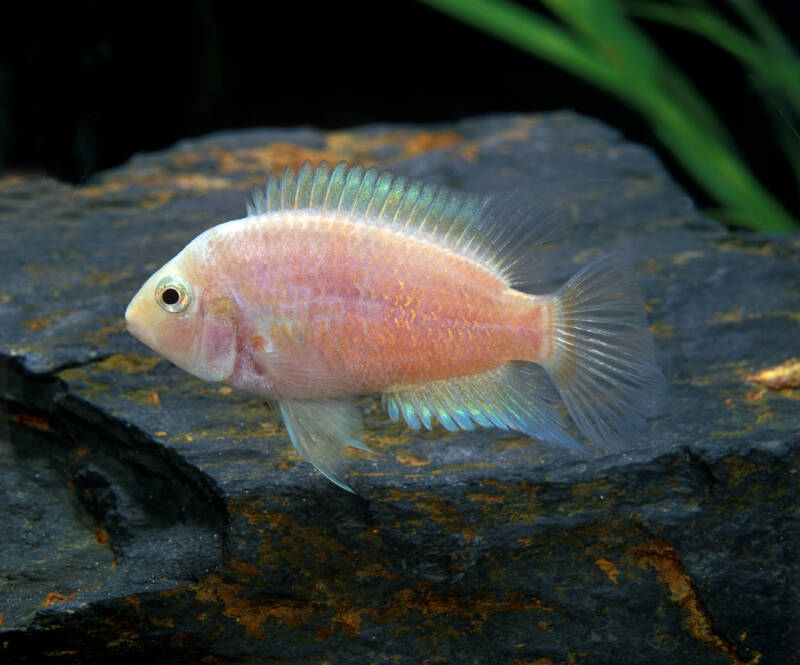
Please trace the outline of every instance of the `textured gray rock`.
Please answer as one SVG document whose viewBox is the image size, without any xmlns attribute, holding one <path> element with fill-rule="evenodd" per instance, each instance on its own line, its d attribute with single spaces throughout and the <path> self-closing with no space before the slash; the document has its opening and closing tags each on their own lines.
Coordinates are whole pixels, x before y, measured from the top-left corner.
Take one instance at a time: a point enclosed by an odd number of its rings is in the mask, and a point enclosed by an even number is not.
<svg viewBox="0 0 800 665">
<path fill-rule="evenodd" d="M 0 617 L 0 662 L 319 663 L 788 663 L 800 660 L 800 580 L 797 475 L 800 452 L 800 370 L 789 362 L 800 357 L 799 238 L 732 234 L 701 216 L 648 151 L 625 142 L 609 128 L 566 112 L 549 115 L 486 117 L 442 127 L 371 127 L 339 133 L 264 130 L 221 134 L 182 143 L 170 151 L 142 156 L 77 190 L 50 180 L 0 180 L 0 394 L 8 416 L 0 417 Z M 569 197 L 567 238 L 553 252 L 551 282 L 558 285 L 591 258 L 618 248 L 636 252 L 661 367 L 670 382 L 663 413 L 625 454 L 580 456 L 497 431 L 416 433 L 389 421 L 374 397 L 363 397 L 367 443 L 380 454 L 355 458 L 350 482 L 358 497 L 337 489 L 295 456 L 277 416 L 255 398 L 191 378 L 126 335 L 121 314 L 129 298 L 149 274 L 207 226 L 243 215 L 245 193 L 270 171 L 308 158 L 372 162 L 405 174 L 470 190 L 493 191 L 515 188 L 560 203 Z"/>
</svg>

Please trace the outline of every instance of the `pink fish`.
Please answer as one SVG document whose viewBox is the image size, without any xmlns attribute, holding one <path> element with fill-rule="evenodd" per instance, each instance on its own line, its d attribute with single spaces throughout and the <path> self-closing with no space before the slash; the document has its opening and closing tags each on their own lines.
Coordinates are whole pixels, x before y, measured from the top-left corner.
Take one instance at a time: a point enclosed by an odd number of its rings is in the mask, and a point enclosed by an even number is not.
<svg viewBox="0 0 800 665">
<path fill-rule="evenodd" d="M 663 377 L 655 366 L 653 344 L 631 265 L 613 254 L 589 264 L 552 295 L 531 295 L 513 288 L 512 261 L 500 250 L 509 231 L 490 216 L 488 200 L 342 163 L 333 168 L 323 162 L 314 170 L 310 164 L 268 179 L 265 193 L 257 192 L 245 218 L 221 224 L 202 233 L 144 283 L 124 313 L 131 334 L 187 371 L 207 381 L 219 381 L 277 403 L 295 449 L 343 489 L 346 447 L 363 447 L 360 415 L 350 400 L 356 394 L 381 393 L 391 419 L 403 418 L 412 428 L 431 428 L 435 420 L 449 430 L 471 430 L 477 425 L 513 430 L 574 449 L 580 449 L 529 363 L 543 365 L 583 435 L 605 448 L 624 444 L 645 425 L 642 415 L 652 413 Z"/>
</svg>

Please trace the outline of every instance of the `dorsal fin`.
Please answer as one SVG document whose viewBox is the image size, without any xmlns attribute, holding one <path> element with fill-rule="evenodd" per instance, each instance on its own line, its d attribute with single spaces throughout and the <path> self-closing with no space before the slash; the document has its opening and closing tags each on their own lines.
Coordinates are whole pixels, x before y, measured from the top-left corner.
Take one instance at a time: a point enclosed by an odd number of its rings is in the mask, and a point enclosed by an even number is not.
<svg viewBox="0 0 800 665">
<path fill-rule="evenodd" d="M 247 208 L 248 217 L 265 215 L 286 210 L 302 210 L 340 213 L 366 224 L 378 225 L 431 240 L 479 263 L 510 284 L 512 262 L 500 252 L 508 242 L 509 225 L 496 222 L 490 211 L 490 197 L 455 191 L 443 186 L 423 183 L 370 168 L 366 169 L 340 162 L 334 167 L 323 161 L 314 170 L 307 160 L 296 173 L 290 166 L 284 169 L 280 178 L 270 175 L 264 189 L 255 191 Z"/>
</svg>

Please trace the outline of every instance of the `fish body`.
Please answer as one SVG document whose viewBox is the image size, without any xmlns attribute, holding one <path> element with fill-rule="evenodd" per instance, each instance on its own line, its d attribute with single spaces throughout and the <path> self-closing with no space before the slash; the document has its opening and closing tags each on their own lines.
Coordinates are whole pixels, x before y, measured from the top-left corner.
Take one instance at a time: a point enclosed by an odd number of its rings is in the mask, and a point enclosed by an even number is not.
<svg viewBox="0 0 800 665">
<path fill-rule="evenodd" d="M 502 279 L 483 266 L 430 241 L 388 229 L 371 227 L 340 215 L 305 214 L 263 216 L 222 225 L 201 236 L 192 249 L 204 257 L 200 275 L 225 275 L 226 293 L 217 300 L 236 312 L 236 362 L 225 383 L 274 399 L 331 397 L 341 394 L 382 392 L 396 387 L 485 372 L 514 359 L 541 361 L 543 334 L 549 317 L 547 301 L 508 288 Z M 283 356 L 277 366 L 269 360 L 270 354 Z"/>
<path fill-rule="evenodd" d="M 294 447 L 330 479 L 348 490 L 343 474 L 346 446 L 362 447 L 359 416 L 348 396 L 380 392 L 392 418 L 430 428 L 436 420 L 450 430 L 489 426 L 516 430 L 572 448 L 580 448 L 526 363 L 545 366 L 584 435 L 600 444 L 615 445 L 644 425 L 640 414 L 652 411 L 662 378 L 655 366 L 642 304 L 629 265 L 609 256 L 588 267 L 555 294 L 536 296 L 514 289 L 508 265 L 497 248 L 503 238 L 501 220 L 490 219 L 486 200 L 339 163 L 333 170 L 324 162 L 314 172 L 309 164 L 269 181 L 264 194 L 257 194 L 246 218 L 217 225 L 200 235 L 145 283 L 125 311 L 129 330 L 142 341 L 197 377 L 222 382 L 278 403 Z"/>
</svg>

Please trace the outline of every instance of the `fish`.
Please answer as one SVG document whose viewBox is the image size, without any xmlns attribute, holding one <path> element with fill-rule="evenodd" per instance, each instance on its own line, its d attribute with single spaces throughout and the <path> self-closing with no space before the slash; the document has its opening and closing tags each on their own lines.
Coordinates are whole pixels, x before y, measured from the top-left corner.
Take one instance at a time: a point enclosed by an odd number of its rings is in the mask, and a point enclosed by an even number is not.
<svg viewBox="0 0 800 665">
<path fill-rule="evenodd" d="M 357 165 L 305 162 L 298 170 L 288 167 L 253 193 L 244 218 L 218 224 L 200 234 L 140 286 L 124 313 L 128 331 L 137 339 L 194 376 L 260 396 L 279 410 L 295 451 L 340 488 L 353 492 L 345 480 L 348 447 L 365 449 L 361 414 L 353 403 L 354 395 L 379 393 L 390 418 L 416 429 L 440 425 L 450 432 L 488 426 L 513 431 L 578 452 L 587 448 L 575 438 L 540 367 L 544 368 L 581 435 L 600 449 L 622 450 L 647 427 L 645 416 L 656 415 L 664 378 L 656 365 L 654 346 L 630 256 L 611 253 L 590 263 L 550 294 L 531 294 L 516 288 L 520 257 L 507 247 L 515 225 L 499 217 L 490 197 L 466 193 Z M 521 217 L 535 232 L 525 246 L 534 247 L 548 235 L 549 229 Z"/>
</svg>

